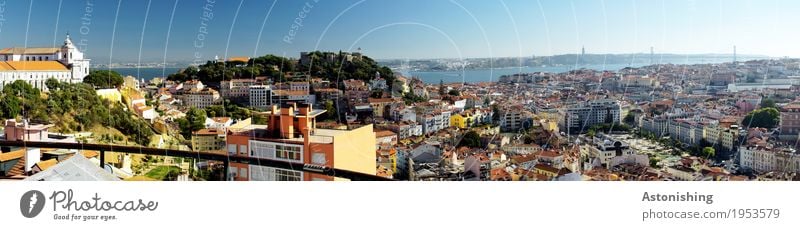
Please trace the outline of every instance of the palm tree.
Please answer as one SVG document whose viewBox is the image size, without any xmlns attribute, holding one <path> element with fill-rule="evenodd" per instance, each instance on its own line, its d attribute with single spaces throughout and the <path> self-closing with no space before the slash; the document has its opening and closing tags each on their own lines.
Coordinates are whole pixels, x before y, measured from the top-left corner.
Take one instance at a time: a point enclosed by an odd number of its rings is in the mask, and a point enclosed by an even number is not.
<svg viewBox="0 0 800 230">
<path fill-rule="evenodd" d="M 711 147 L 704 147 L 702 151 L 705 156 L 706 154 L 707 159 L 712 159 L 715 155 L 715 149 Z"/>
</svg>

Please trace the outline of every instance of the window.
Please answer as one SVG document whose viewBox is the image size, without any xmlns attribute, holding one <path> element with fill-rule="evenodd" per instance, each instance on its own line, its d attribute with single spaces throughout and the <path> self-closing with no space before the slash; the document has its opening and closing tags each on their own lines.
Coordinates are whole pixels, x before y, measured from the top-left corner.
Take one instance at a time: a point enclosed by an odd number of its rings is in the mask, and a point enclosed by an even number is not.
<svg viewBox="0 0 800 230">
<path fill-rule="evenodd" d="M 324 153 L 313 153 L 312 158 L 312 164 L 323 165 L 325 165 L 327 161 Z"/>
<path fill-rule="evenodd" d="M 279 159 L 296 160 L 300 160 L 301 156 L 300 147 L 294 146 L 287 146 L 277 145 L 276 148 L 276 153 L 275 157 Z"/>
<path fill-rule="evenodd" d="M 239 177 L 244 177 L 248 175 L 247 172 L 247 168 L 239 168 Z"/>
<path fill-rule="evenodd" d="M 292 170 L 276 169 L 275 170 L 275 180 L 278 181 L 300 181 L 301 179 L 301 172 Z"/>
<path fill-rule="evenodd" d="M 233 155 L 237 153 L 236 151 L 237 147 L 237 145 L 233 144 L 229 144 L 228 147 L 228 153 L 229 155 Z"/>
<path fill-rule="evenodd" d="M 247 145 L 239 145 L 239 153 L 243 155 L 246 155 L 247 153 Z"/>
</svg>

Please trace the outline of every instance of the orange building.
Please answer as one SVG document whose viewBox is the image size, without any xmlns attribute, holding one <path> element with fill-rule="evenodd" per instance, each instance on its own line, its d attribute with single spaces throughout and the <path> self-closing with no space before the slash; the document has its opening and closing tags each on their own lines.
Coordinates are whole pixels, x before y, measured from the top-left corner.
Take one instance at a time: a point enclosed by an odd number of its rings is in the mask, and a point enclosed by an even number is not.
<svg viewBox="0 0 800 230">
<path fill-rule="evenodd" d="M 310 104 L 298 104 L 290 103 L 284 105 L 279 109 L 277 105 L 273 105 L 271 111 L 267 112 L 268 120 L 268 125 L 251 125 L 244 127 L 230 127 L 227 136 L 227 152 L 231 155 L 237 154 L 251 157 L 286 161 L 307 164 L 319 165 L 376 175 L 375 136 L 371 125 L 362 126 L 354 129 L 322 129 L 316 127 L 316 117 L 323 114 L 326 110 L 314 110 Z M 339 178 L 320 174 L 306 173 L 300 170 L 292 170 L 230 162 L 231 179 L 238 180 L 292 181 L 303 180 L 334 180 Z"/>
</svg>

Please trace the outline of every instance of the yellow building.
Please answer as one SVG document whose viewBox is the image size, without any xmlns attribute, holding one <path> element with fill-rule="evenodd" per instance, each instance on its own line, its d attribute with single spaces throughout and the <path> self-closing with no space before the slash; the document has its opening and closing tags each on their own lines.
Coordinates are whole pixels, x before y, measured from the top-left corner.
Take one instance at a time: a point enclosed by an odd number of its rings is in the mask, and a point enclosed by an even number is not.
<svg viewBox="0 0 800 230">
<path fill-rule="evenodd" d="M 154 119 L 152 124 L 155 130 L 159 133 L 168 133 L 169 129 L 167 124 L 165 120 L 162 118 L 156 118 L 158 119 Z"/>
<path fill-rule="evenodd" d="M 127 76 L 123 78 L 123 87 L 125 88 L 129 88 L 137 90 L 141 89 L 140 88 L 140 83 L 135 77 L 131 76 Z"/>
<path fill-rule="evenodd" d="M 378 166 L 382 166 L 387 169 L 391 170 L 391 172 L 397 172 L 397 158 L 396 149 L 391 147 L 387 149 L 381 149 L 377 150 L 377 154 L 376 154 Z"/>
<path fill-rule="evenodd" d="M 534 167 L 534 172 L 544 175 L 550 178 L 556 177 L 560 174 L 560 170 L 549 165 L 543 164 L 536 164 Z"/>
<path fill-rule="evenodd" d="M 349 130 L 321 129 L 316 130 L 315 135 L 333 137 L 333 164 L 336 168 L 343 169 L 374 175 L 376 174 L 376 156 L 375 135 L 372 124 Z M 337 177 L 336 180 L 343 179 Z"/>
<path fill-rule="evenodd" d="M 558 123 L 554 120 L 543 119 L 539 121 L 543 129 L 547 131 L 552 133 L 556 133 L 559 132 L 558 125 Z"/>
<path fill-rule="evenodd" d="M 269 117 L 267 125 L 250 125 L 246 127 L 230 127 L 225 141 L 227 153 L 244 155 L 256 158 L 276 159 L 290 162 L 317 165 L 358 172 L 371 175 L 377 175 L 376 138 L 372 124 L 359 127 L 346 127 L 342 129 L 329 129 L 317 128 L 316 117 L 323 114 L 326 110 L 314 110 L 310 104 L 299 104 L 289 103 L 284 105 L 279 109 L 276 104 L 265 115 Z M 233 180 L 254 181 L 275 180 L 280 181 L 347 180 L 336 176 L 305 172 L 295 169 L 283 169 L 266 166 L 251 165 L 231 162 L 231 172 L 239 172 L 233 176 Z"/>
<path fill-rule="evenodd" d="M 450 125 L 454 127 L 457 127 L 463 129 L 471 126 L 472 124 L 475 120 L 475 116 L 468 112 L 466 113 L 451 115 L 450 120 Z"/>
<path fill-rule="evenodd" d="M 226 142 L 226 137 L 225 133 L 220 132 L 216 129 L 202 129 L 192 134 L 191 142 L 193 151 L 216 151 L 223 150 Z"/>
<path fill-rule="evenodd" d="M 539 111 L 538 111 L 536 115 L 537 116 L 541 119 L 545 119 L 553 121 L 558 121 L 561 116 L 558 111 L 557 109 L 544 109 Z"/>
</svg>

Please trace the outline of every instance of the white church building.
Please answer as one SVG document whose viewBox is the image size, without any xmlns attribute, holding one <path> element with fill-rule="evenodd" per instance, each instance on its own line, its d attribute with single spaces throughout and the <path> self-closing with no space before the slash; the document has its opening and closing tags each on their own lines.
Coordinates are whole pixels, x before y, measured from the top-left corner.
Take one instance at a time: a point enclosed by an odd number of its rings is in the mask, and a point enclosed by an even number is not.
<svg viewBox="0 0 800 230">
<path fill-rule="evenodd" d="M 83 78 L 89 74 L 90 59 L 84 58 L 84 55 L 72 42 L 68 33 L 62 47 L 44 48 L 22 48 L 20 47 L 0 49 L 0 90 L 6 85 L 12 83 L 17 80 L 23 80 L 29 83 L 34 87 L 46 91 L 47 89 L 45 83 L 49 78 L 54 78 L 62 82 L 77 83 L 83 81 Z"/>
</svg>

